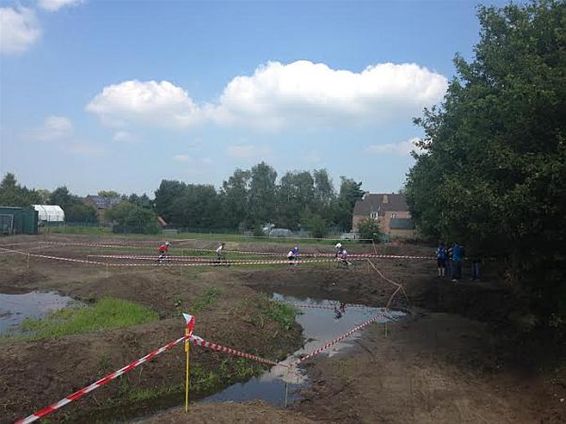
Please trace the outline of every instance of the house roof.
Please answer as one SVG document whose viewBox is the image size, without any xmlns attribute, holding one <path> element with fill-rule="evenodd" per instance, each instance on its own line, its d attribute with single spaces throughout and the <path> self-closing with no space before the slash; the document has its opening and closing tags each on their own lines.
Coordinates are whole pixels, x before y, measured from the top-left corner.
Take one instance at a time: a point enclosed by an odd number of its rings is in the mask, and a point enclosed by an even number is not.
<svg viewBox="0 0 566 424">
<path fill-rule="evenodd" d="M 382 213 L 388 211 L 408 211 L 409 209 L 404 194 L 384 193 L 375 194 L 371 193 L 366 193 L 362 199 L 357 201 L 355 205 L 353 215 L 362 215 L 366 216 L 373 212 L 378 212 Z"/>
<path fill-rule="evenodd" d="M 96 195 L 87 195 L 84 200 L 94 205 L 98 209 L 108 209 L 115 206 L 121 202 L 121 198 L 117 197 L 110 198 Z"/>
<path fill-rule="evenodd" d="M 408 230 L 412 230 L 415 229 L 415 225 L 412 219 L 408 218 L 392 218 L 390 221 L 389 225 L 390 229 Z"/>
</svg>

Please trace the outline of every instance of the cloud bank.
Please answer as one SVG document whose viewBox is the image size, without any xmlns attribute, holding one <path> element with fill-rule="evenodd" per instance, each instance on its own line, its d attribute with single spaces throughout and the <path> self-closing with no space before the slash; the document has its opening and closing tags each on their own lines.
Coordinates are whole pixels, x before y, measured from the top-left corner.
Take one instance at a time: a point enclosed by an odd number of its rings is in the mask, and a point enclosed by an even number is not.
<svg viewBox="0 0 566 424">
<path fill-rule="evenodd" d="M 130 80 L 106 87 L 86 106 L 86 110 L 98 116 L 103 124 L 114 127 L 124 127 L 139 125 L 175 128 L 184 128 L 205 123 L 223 126 L 237 126 L 272 131 L 300 127 L 319 127 L 380 125 L 386 122 L 409 119 L 421 112 L 423 108 L 439 102 L 445 94 L 448 84 L 447 79 L 442 75 L 415 64 L 400 64 L 386 63 L 368 66 L 364 71 L 335 70 L 326 65 L 303 60 L 287 64 L 271 62 L 257 68 L 252 76 L 237 76 L 229 82 L 216 102 L 198 104 L 191 98 L 186 90 L 168 81 L 146 81 Z"/>
</svg>

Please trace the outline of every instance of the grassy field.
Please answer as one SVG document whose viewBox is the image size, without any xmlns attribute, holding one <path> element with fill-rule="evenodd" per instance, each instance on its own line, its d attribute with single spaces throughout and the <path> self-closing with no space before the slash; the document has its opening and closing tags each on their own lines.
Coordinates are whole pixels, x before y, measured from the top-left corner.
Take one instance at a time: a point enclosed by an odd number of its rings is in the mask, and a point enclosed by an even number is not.
<svg viewBox="0 0 566 424">
<path fill-rule="evenodd" d="M 109 236 L 122 237 L 134 239 L 154 239 L 159 240 L 167 238 L 173 240 L 191 240 L 189 239 L 232 242 L 261 243 L 271 243 L 292 244 L 295 242 L 299 242 L 303 244 L 313 244 L 317 245 L 334 244 L 340 240 L 340 234 L 335 234 L 334 237 L 330 236 L 326 238 L 298 237 L 275 237 L 243 235 L 238 233 L 190 232 L 183 232 L 175 234 L 130 234 L 112 233 L 109 227 L 93 226 L 76 226 L 64 226 L 44 228 L 40 231 L 44 234 L 78 234 L 102 236 Z M 348 243 L 359 242 L 361 240 L 349 240 Z"/>
<path fill-rule="evenodd" d="M 40 339 L 58 337 L 75 334 L 94 332 L 105 329 L 126 327 L 159 320 L 157 312 L 140 305 L 120 299 L 106 297 L 91 306 L 63 308 L 50 314 L 44 319 L 25 319 L 21 326 L 24 334 L 16 337 L 36 340 Z"/>
</svg>

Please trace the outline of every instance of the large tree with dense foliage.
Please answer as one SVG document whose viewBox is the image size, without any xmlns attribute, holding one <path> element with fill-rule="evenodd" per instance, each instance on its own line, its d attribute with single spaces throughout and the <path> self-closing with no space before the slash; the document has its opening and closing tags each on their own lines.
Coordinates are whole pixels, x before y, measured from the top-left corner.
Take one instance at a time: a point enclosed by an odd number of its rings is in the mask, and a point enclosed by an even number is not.
<svg viewBox="0 0 566 424">
<path fill-rule="evenodd" d="M 424 150 L 408 175 L 406 191 L 414 219 L 425 234 L 466 243 L 469 250 L 505 258 L 509 282 L 529 301 L 531 309 L 545 323 L 552 325 L 566 321 L 565 247 L 566 239 L 566 55 L 566 5 L 563 1 L 542 0 L 523 5 L 511 4 L 502 8 L 480 7 L 478 13 L 481 26 L 481 39 L 475 47 L 475 59 L 469 63 L 457 55 L 455 62 L 458 76 L 451 82 L 443 104 L 438 108 L 427 110 L 417 122 L 424 128 L 426 135 L 420 144 Z"/>
<path fill-rule="evenodd" d="M 41 197 L 35 190 L 31 190 L 24 186 L 18 185 L 15 175 L 11 173 L 7 173 L 0 183 L 0 205 L 5 206 L 24 207 L 28 207 L 34 204 L 41 204 Z"/>
</svg>

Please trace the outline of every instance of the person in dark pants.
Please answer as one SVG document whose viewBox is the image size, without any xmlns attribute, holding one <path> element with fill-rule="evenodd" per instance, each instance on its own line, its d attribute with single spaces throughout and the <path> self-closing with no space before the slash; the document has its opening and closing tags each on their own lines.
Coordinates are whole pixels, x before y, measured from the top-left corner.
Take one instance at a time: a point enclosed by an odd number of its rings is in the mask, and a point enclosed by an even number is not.
<svg viewBox="0 0 566 424">
<path fill-rule="evenodd" d="M 441 241 L 436 251 L 437 264 L 438 270 L 438 277 L 444 277 L 446 274 L 446 264 L 448 257 L 448 255 L 446 247 L 444 243 L 442 242 Z"/>
<path fill-rule="evenodd" d="M 481 259 L 477 256 L 476 256 L 472 258 L 472 281 L 479 281 L 480 279 L 480 271 Z"/>
<path fill-rule="evenodd" d="M 462 271 L 463 249 L 456 241 L 452 247 L 452 281 L 455 282 L 461 279 Z"/>
</svg>

